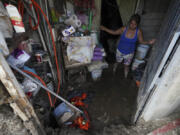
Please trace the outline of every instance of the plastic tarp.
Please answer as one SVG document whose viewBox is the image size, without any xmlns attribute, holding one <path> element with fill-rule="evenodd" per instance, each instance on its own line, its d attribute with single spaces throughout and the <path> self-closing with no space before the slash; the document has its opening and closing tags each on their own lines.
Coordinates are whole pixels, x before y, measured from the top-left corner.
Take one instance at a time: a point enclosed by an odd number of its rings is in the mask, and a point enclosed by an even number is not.
<svg viewBox="0 0 180 135">
<path fill-rule="evenodd" d="M 69 41 L 66 43 L 68 43 L 67 50 L 68 61 L 73 60 L 77 61 L 81 63 L 90 63 L 93 56 L 93 52 L 95 47 L 95 45 L 92 40 L 92 38 L 88 36 L 83 36 L 85 37 L 70 37 Z"/>
</svg>

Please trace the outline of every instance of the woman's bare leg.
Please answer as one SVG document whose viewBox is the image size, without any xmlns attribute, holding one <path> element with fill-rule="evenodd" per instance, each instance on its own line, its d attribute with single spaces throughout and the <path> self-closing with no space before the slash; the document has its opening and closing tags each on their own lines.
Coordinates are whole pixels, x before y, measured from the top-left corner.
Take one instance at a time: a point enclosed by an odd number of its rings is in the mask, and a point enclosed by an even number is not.
<svg viewBox="0 0 180 135">
<path fill-rule="evenodd" d="M 130 66 L 124 65 L 124 74 L 125 78 L 127 78 L 129 71 L 129 67 Z"/>
<path fill-rule="evenodd" d="M 115 74 L 119 63 L 115 63 L 113 66 L 113 74 Z"/>
</svg>

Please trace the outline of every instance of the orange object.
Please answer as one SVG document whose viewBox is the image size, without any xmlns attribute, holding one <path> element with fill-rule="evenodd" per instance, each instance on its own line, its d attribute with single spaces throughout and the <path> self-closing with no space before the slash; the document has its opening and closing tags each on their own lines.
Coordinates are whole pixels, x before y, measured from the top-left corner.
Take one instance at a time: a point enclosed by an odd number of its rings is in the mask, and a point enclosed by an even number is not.
<svg viewBox="0 0 180 135">
<path fill-rule="evenodd" d="M 86 92 L 85 94 L 84 92 L 81 97 L 77 96 L 71 99 L 71 103 L 76 106 L 88 107 L 87 106 L 85 103 L 84 104 L 82 100 L 84 100 L 87 96 Z"/>
<path fill-rule="evenodd" d="M 88 107 L 87 106 L 84 102 L 83 104 L 83 100 L 88 96 L 86 95 L 88 94 L 84 93 L 80 96 L 77 96 L 71 99 L 71 103 L 75 105 L 76 106 L 84 108 L 83 113 L 84 111 L 84 115 L 77 117 L 74 121 L 72 125 L 72 126 L 77 127 L 83 130 L 88 130 L 90 127 L 90 121 L 88 113 L 88 112 L 84 109 Z"/>
<path fill-rule="evenodd" d="M 136 81 L 137 88 L 138 87 L 140 86 L 140 81 Z"/>
<path fill-rule="evenodd" d="M 74 121 L 73 126 L 77 126 L 79 128 L 83 130 L 88 130 L 90 127 L 90 122 L 89 117 L 87 111 L 84 110 L 84 113 L 86 117 L 85 119 L 83 116 L 76 117 L 78 118 Z"/>
</svg>

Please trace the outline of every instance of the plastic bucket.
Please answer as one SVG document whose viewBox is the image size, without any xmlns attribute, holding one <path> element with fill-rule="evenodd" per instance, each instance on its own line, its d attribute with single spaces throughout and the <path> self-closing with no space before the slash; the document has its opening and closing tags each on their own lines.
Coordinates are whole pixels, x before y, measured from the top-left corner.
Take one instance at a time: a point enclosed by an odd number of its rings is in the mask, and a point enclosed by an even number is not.
<svg viewBox="0 0 180 135">
<path fill-rule="evenodd" d="M 102 74 L 102 70 L 100 69 L 95 69 L 97 70 L 93 70 L 91 73 L 92 79 L 95 81 L 99 79 L 97 78 L 100 78 Z"/>
<path fill-rule="evenodd" d="M 143 63 L 145 63 L 145 61 L 143 60 L 134 59 L 132 66 L 132 70 L 136 70 L 134 69 L 138 68 L 139 65 Z"/>
<path fill-rule="evenodd" d="M 136 58 L 140 60 L 144 59 L 146 56 L 149 49 L 149 46 L 147 45 L 140 44 L 137 49 L 137 51 Z"/>
</svg>

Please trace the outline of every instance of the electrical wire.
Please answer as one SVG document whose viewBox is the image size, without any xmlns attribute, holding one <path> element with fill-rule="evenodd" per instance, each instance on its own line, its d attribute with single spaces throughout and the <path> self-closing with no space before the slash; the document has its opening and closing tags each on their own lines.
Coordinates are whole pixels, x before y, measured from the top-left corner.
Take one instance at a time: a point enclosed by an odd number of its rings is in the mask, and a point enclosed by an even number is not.
<svg viewBox="0 0 180 135">
<path fill-rule="evenodd" d="M 39 13 L 37 8 L 35 6 L 36 13 L 38 17 L 38 21 L 36 25 L 34 26 L 32 26 L 32 20 L 30 16 L 29 17 L 29 22 L 30 26 L 33 30 L 37 30 L 39 26 L 40 20 L 40 18 Z M 31 10 L 33 5 L 31 4 L 30 4 L 30 8 Z"/>
<path fill-rule="evenodd" d="M 47 87 L 46 83 L 42 80 L 42 78 L 32 72 L 25 70 L 22 71 L 24 72 L 35 77 L 36 78 L 46 87 Z M 49 92 L 47 92 L 50 104 L 51 107 L 54 107 L 54 105 L 53 105 L 51 96 Z"/>
<path fill-rule="evenodd" d="M 20 0 L 18 2 L 18 10 L 21 15 L 22 19 L 23 18 L 24 10 L 24 5 L 22 1 Z"/>
<path fill-rule="evenodd" d="M 57 71 L 58 83 L 58 87 L 56 93 L 59 94 L 60 90 L 60 73 L 59 68 L 57 55 L 56 46 L 53 35 L 52 28 L 49 21 L 48 20 L 48 19 L 46 15 L 39 5 L 38 6 L 38 2 L 37 4 L 34 0 L 31 0 L 33 6 L 40 10 L 46 21 L 48 25 L 50 31 L 50 35 L 52 39 L 53 48 L 55 60 Z M 55 105 L 57 98 L 55 98 L 54 101 L 53 105 Z"/>
</svg>

